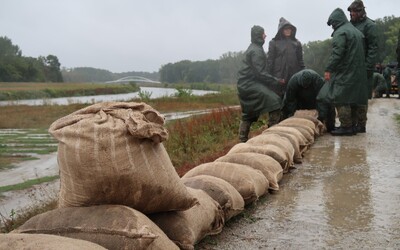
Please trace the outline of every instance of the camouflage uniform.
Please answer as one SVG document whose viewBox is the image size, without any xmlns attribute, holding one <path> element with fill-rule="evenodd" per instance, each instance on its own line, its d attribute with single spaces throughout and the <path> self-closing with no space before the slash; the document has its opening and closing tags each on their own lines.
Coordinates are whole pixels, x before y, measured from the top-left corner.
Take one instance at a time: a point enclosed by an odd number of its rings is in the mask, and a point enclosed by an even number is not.
<svg viewBox="0 0 400 250">
<path fill-rule="evenodd" d="M 354 118 L 357 104 L 366 106 L 368 99 L 367 87 L 365 84 L 367 76 L 366 71 L 364 50 L 363 43 L 363 34 L 350 23 L 346 17 L 342 9 L 338 8 L 333 11 L 328 20 L 328 25 L 332 26 L 334 30 L 332 34 L 332 51 L 327 64 L 325 72 L 330 74 L 330 80 L 328 83 L 328 98 L 336 107 L 341 125 L 339 129 L 331 131 L 332 135 L 354 135 L 352 124 L 353 126 L 352 115 Z"/>
<path fill-rule="evenodd" d="M 373 83 L 373 79 L 372 79 L 374 67 L 375 67 L 377 54 L 378 50 L 378 36 L 375 22 L 366 16 L 365 8 L 363 2 L 360 0 L 356 0 L 348 7 L 348 11 L 353 11 L 358 12 L 360 16 L 354 20 L 352 18 L 351 22 L 356 28 L 362 32 L 364 36 L 365 58 L 366 65 L 367 69 L 367 81 L 362 83 L 367 85 L 368 95 L 368 99 L 372 98 Z M 356 108 L 358 109 L 357 116 L 353 117 L 353 125 L 357 125 L 357 132 L 365 132 L 365 128 L 367 120 L 368 101 L 365 106 L 363 105 L 357 105 Z"/>
</svg>

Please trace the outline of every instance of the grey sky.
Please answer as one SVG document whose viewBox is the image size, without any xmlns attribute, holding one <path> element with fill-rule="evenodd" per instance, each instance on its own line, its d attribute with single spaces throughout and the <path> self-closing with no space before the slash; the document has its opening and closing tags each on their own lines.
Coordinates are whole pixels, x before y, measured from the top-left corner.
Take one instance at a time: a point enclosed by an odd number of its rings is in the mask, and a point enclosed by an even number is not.
<svg viewBox="0 0 400 250">
<path fill-rule="evenodd" d="M 246 49 L 250 42 L 250 28 L 256 24 L 265 27 L 267 38 L 263 49 L 268 50 L 268 41 L 276 34 L 279 18 L 284 17 L 297 27 L 297 38 L 303 43 L 330 38 L 332 30 L 326 23 L 328 17 L 335 8 L 340 7 L 346 12 L 352 0 L 180 0 L 33 0 L 0 0 L 0 36 L 6 36 L 22 50 L 24 56 L 38 57 L 52 54 L 58 57 L 62 67 L 72 68 L 85 66 L 109 70 L 113 72 L 140 71 L 158 71 L 162 65 L 188 59 L 192 61 L 217 59 L 224 53 L 231 51 L 241 51 Z M 400 0 L 364 0 L 368 17 L 372 19 L 382 18 L 386 16 L 400 16 Z"/>
</svg>

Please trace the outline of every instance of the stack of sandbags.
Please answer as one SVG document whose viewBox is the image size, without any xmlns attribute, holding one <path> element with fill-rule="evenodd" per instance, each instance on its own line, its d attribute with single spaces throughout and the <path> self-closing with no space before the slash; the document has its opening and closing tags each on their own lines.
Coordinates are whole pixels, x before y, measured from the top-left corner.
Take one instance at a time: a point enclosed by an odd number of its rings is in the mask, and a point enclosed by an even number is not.
<svg viewBox="0 0 400 250">
<path fill-rule="evenodd" d="M 297 110 L 294 115 L 293 117 L 300 118 L 304 118 L 313 122 L 314 123 L 316 128 L 319 135 L 321 135 L 326 131 L 326 127 L 325 126 L 321 121 L 317 119 L 318 117 L 318 111 L 316 110 Z"/>
<path fill-rule="evenodd" d="M 59 207 L 72 207 L 111 204 L 116 204 L 129 206 L 145 214 L 163 211 L 180 210 L 185 210 L 196 204 L 196 199 L 188 193 L 185 187 L 181 182 L 162 143 L 160 143 L 168 138 L 168 133 L 164 126 L 164 118 L 155 110 L 145 103 L 108 102 L 96 104 L 86 107 L 56 121 L 50 126 L 49 132 L 59 141 L 58 148 L 58 162 L 60 170 L 60 184 Z"/>
<path fill-rule="evenodd" d="M 163 212 L 149 215 L 150 219 L 156 223 L 166 234 L 180 249 L 194 249 L 194 245 L 208 235 L 214 235 L 221 232 L 224 224 L 224 213 L 220 205 L 204 191 L 197 189 L 193 189 L 188 187 L 188 191 L 198 199 L 199 205 L 193 207 L 185 211 L 181 211 Z M 169 249 L 166 245 L 163 249 Z"/>
<path fill-rule="evenodd" d="M 184 211 L 196 206 L 202 206 L 197 198 L 183 183 L 176 172 L 162 142 L 168 138 L 168 133 L 164 126 L 164 117 L 151 107 L 143 103 L 110 102 L 91 105 L 75 112 L 56 121 L 50 126 L 49 131 L 59 142 L 58 149 L 58 161 L 60 172 L 60 180 L 59 209 L 34 217 L 15 232 L 26 233 L 44 233 L 62 235 L 73 238 L 89 240 L 109 249 L 173 249 L 178 247 L 146 216 L 150 214 L 171 211 Z M 223 217 L 215 215 L 218 219 Z"/>
<path fill-rule="evenodd" d="M 208 175 L 216 177 L 224 180 L 234 187 L 238 191 L 242 197 L 244 201 L 245 205 L 249 204 L 255 201 L 260 197 L 267 193 L 269 185 L 268 181 L 261 171 L 246 165 L 236 163 L 217 161 L 213 161 L 215 162 L 210 162 L 201 164 L 192 169 L 185 174 L 182 178 L 183 179 L 201 175 Z"/>
<path fill-rule="evenodd" d="M 199 189 L 204 191 L 220 205 L 224 214 L 225 221 L 227 221 L 233 217 L 241 213 L 244 209 L 244 200 L 240 194 L 231 184 L 224 180 L 210 175 L 196 175 L 198 176 L 183 178 L 182 180 L 185 186 L 195 189 Z"/>
<path fill-rule="evenodd" d="M 269 145 L 273 145 L 278 147 L 284 152 L 286 159 L 288 163 L 286 167 L 283 170 L 284 174 L 288 172 L 290 167 L 294 166 L 295 153 L 295 149 L 290 140 L 283 136 L 277 133 L 263 133 L 261 134 L 256 136 L 248 140 L 246 143 L 250 145 L 256 146 L 260 146 L 264 147 Z"/>
</svg>

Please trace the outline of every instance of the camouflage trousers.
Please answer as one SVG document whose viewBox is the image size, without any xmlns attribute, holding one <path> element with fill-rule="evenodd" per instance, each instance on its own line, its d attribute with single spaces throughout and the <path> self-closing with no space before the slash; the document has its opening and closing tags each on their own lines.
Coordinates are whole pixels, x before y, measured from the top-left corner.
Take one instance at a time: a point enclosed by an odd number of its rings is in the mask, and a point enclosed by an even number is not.
<svg viewBox="0 0 400 250">
<path fill-rule="evenodd" d="M 355 108 L 355 114 L 352 114 L 353 123 L 353 126 L 358 126 L 365 127 L 367 122 L 367 119 L 368 105 L 356 105 Z"/>
<path fill-rule="evenodd" d="M 250 131 L 251 125 L 251 124 L 259 119 L 266 120 L 268 121 L 268 127 L 270 127 L 280 122 L 281 120 L 281 110 L 277 110 L 273 111 L 268 113 L 268 114 L 260 116 L 256 120 L 248 121 L 242 120 L 239 127 L 239 138 L 241 142 L 246 142 L 248 139 L 248 135 Z"/>
<path fill-rule="evenodd" d="M 365 127 L 367 119 L 367 110 L 368 106 L 366 105 L 342 105 L 336 107 L 338 114 L 339 119 L 341 126 L 342 127 L 363 126 Z"/>
</svg>

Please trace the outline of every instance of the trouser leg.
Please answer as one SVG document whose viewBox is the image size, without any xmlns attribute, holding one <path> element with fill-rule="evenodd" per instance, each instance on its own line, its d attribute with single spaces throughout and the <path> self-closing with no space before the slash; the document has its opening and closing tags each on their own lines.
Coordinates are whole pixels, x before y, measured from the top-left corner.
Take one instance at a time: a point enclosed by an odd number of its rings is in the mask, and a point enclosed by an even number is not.
<svg viewBox="0 0 400 250">
<path fill-rule="evenodd" d="M 281 120 L 281 110 L 275 110 L 270 112 L 269 111 L 268 126 L 269 127 L 270 127 L 274 125 L 279 123 Z"/>
<path fill-rule="evenodd" d="M 368 105 L 357 105 L 356 109 L 357 111 L 357 116 L 358 120 L 356 125 L 359 127 L 363 127 L 365 128 L 367 121 L 367 117 Z"/>
<path fill-rule="evenodd" d="M 253 122 L 247 121 L 241 121 L 239 128 L 239 138 L 241 142 L 246 142 L 248 139 L 248 135 L 250 131 L 251 123 Z"/>
<path fill-rule="evenodd" d="M 350 105 L 344 105 L 342 106 L 337 106 L 338 115 L 341 126 L 337 129 L 331 131 L 331 134 L 335 136 L 340 136 L 344 135 L 349 136 L 354 135 L 352 123 L 352 114 Z"/>
<path fill-rule="evenodd" d="M 338 112 L 339 122 L 340 120 L 341 127 L 348 128 L 352 127 L 353 123 L 351 109 L 352 108 L 348 105 L 344 105 L 342 106 L 337 106 L 336 108 Z"/>
</svg>

